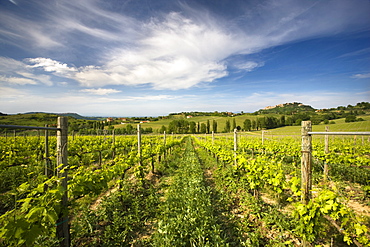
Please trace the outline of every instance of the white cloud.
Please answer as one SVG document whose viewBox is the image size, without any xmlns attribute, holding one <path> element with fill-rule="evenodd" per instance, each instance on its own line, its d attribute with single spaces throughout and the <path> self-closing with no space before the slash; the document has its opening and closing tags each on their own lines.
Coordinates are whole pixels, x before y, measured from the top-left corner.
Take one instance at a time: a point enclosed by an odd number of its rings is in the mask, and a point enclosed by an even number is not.
<svg viewBox="0 0 370 247">
<path fill-rule="evenodd" d="M 129 17 L 127 12 L 121 13 L 107 10 L 94 1 L 59 1 L 57 7 L 52 4 L 38 3 L 38 7 L 42 13 L 37 20 L 0 10 L 0 33 L 7 33 L 1 36 L 4 42 L 17 44 L 28 49 L 34 45 L 47 49 L 63 46 L 68 47 L 68 52 L 83 50 L 87 47 L 96 48 L 90 50 L 100 58 L 86 66 L 75 67 L 49 58 L 38 57 L 26 60 L 30 64 L 28 69 L 40 68 L 47 72 L 79 82 L 82 87 L 102 87 L 110 85 L 149 86 L 155 89 L 164 89 L 181 90 L 211 82 L 229 75 L 225 61 L 234 55 L 251 54 L 267 48 L 299 40 L 351 30 L 357 25 L 361 27 L 368 22 L 366 17 L 369 7 L 366 1 L 353 2 L 348 0 L 318 2 L 286 0 L 280 1 L 268 0 L 251 8 L 246 8 L 244 15 L 228 20 L 220 16 L 213 17 L 211 13 L 189 8 L 180 13 L 172 12 L 165 14 L 158 18 L 149 17 L 146 21 Z M 238 69 L 250 72 L 265 64 L 261 62 L 247 61 L 233 65 Z M 46 84 L 51 84 L 48 77 L 36 78 L 34 71 L 27 70 L 28 76 L 23 73 L 23 77 Z M 353 18 L 354 12 L 358 18 Z M 359 73 L 356 78 L 362 77 Z"/>
<path fill-rule="evenodd" d="M 57 74 L 65 75 L 69 73 L 70 72 L 76 72 L 76 69 L 72 67 L 68 67 L 68 65 L 64 63 L 61 63 L 57 61 L 47 58 L 37 57 L 39 58 L 32 58 L 26 59 L 26 61 L 35 65 L 29 65 L 30 68 L 35 68 L 42 67 L 45 71 L 50 72 L 54 72 Z"/>
<path fill-rule="evenodd" d="M 51 77 L 48 75 L 39 74 L 37 75 L 32 73 L 26 72 L 19 72 L 16 74 L 18 74 L 26 78 L 29 78 L 36 81 L 41 82 L 41 83 L 49 86 L 53 85 L 52 80 L 51 82 Z"/>
<path fill-rule="evenodd" d="M 253 61 L 245 61 L 247 62 L 242 62 L 234 63 L 233 66 L 235 66 L 237 69 L 245 71 L 250 72 L 254 70 L 259 67 L 263 66 L 265 64 L 262 62 L 258 63 Z"/>
<path fill-rule="evenodd" d="M 149 84 L 155 89 L 170 89 L 174 90 L 190 88 L 203 82 L 210 82 L 228 75 L 227 68 L 222 60 L 243 48 L 238 37 L 227 34 L 223 30 L 201 24 L 197 24 L 177 13 L 170 13 L 163 22 L 155 20 L 145 25 L 145 30 L 148 35 L 140 40 L 136 47 L 114 49 L 104 65 L 98 66 L 86 66 L 78 68 L 71 67 L 66 64 L 55 61 L 49 58 L 36 58 L 28 59 L 27 62 L 32 63 L 31 68 L 42 68 L 46 71 L 78 81 L 84 87 L 101 87 L 107 85 L 144 85 Z"/>
<path fill-rule="evenodd" d="M 6 74 L 13 73 L 17 71 L 24 71 L 26 70 L 26 66 L 23 62 L 13 59 L 5 57 L 0 57 L 0 73 L 2 74 Z"/>
<path fill-rule="evenodd" d="M 34 73 L 31 67 L 24 63 L 10 58 L 0 57 L 0 80 L 6 83 L 16 85 L 37 84 L 41 83 L 45 85 L 51 86 L 53 84 L 50 75 L 38 74 Z"/>
<path fill-rule="evenodd" d="M 86 89 L 80 90 L 80 92 L 96 95 L 106 95 L 116 93 L 122 92 L 121 91 L 114 89 L 107 89 L 99 88 L 97 89 Z"/>
<path fill-rule="evenodd" d="M 4 86 L 0 86 L 0 103 L 2 99 L 3 100 L 6 101 L 1 104 L 1 105 L 6 108 L 8 108 L 10 104 L 12 104 L 11 100 L 15 100 L 18 98 L 22 97 L 27 94 L 27 93 L 22 90 L 17 89 L 9 87 Z"/>
<path fill-rule="evenodd" d="M 5 82 L 11 85 L 22 85 L 33 84 L 33 85 L 37 84 L 37 82 L 33 80 L 28 78 L 12 77 L 8 77 L 0 76 L 0 81 Z"/>
<path fill-rule="evenodd" d="M 154 101 L 169 100 L 181 98 L 181 97 L 169 95 L 147 95 L 145 96 L 141 96 L 129 97 L 129 99 L 139 101 L 144 101 L 142 100 L 149 101 Z"/>
<path fill-rule="evenodd" d="M 361 79 L 363 79 L 370 78 L 370 73 L 367 73 L 363 74 L 356 74 L 352 76 L 352 78 Z"/>
<path fill-rule="evenodd" d="M 12 44 L 17 46 L 23 49 L 28 48 L 28 49 L 36 47 L 51 48 L 59 47 L 63 46 L 58 40 L 57 42 L 57 37 L 53 37 L 52 33 L 53 27 L 49 26 L 47 21 L 37 22 L 33 20 L 27 19 L 26 16 L 22 16 L 8 12 L 0 10 L 0 23 L 2 24 L 0 27 L 0 33 L 5 33 L 8 35 L 0 37 L 4 42 Z"/>
</svg>

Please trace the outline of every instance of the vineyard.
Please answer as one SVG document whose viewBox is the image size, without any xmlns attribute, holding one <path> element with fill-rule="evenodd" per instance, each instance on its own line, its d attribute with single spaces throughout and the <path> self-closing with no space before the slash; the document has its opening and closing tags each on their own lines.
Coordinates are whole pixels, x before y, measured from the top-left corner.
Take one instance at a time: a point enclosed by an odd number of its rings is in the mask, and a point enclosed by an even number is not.
<svg viewBox="0 0 370 247">
<path fill-rule="evenodd" d="M 228 246 L 370 246 L 370 136 L 313 136 L 312 141 L 312 176 L 309 181 L 310 189 L 307 201 L 303 200 L 305 192 L 302 188 L 302 140 L 299 134 L 295 137 L 279 136 L 262 138 L 241 133 L 216 135 L 141 135 L 139 126 L 137 135 L 113 136 L 79 136 L 67 137 L 68 164 L 58 164 L 58 138 L 51 135 L 47 138 L 36 136 L 0 137 L 0 246 Z M 60 234 L 63 225 L 67 235 Z"/>
</svg>

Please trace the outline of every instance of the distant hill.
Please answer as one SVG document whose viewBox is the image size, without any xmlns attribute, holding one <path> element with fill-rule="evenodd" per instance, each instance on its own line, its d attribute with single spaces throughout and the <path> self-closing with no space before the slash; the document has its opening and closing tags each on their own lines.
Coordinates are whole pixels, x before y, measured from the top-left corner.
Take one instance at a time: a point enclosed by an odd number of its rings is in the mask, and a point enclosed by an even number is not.
<svg viewBox="0 0 370 247">
<path fill-rule="evenodd" d="M 23 114 L 36 114 L 40 113 L 45 114 L 56 115 L 61 116 L 72 117 L 76 119 L 85 120 L 104 120 L 107 118 L 103 117 L 88 117 L 82 116 L 76 113 L 54 113 L 38 112 L 28 112 Z"/>
<path fill-rule="evenodd" d="M 299 102 L 294 102 L 292 103 L 288 103 L 280 104 L 273 106 L 268 106 L 264 108 L 257 111 L 258 114 L 269 114 L 273 113 L 278 114 L 285 114 L 290 115 L 295 113 L 304 112 L 314 112 L 315 110 L 312 106 L 308 105 L 305 105 Z"/>
<path fill-rule="evenodd" d="M 57 115 L 62 116 L 72 117 L 76 119 L 89 120 L 104 120 L 107 118 L 105 117 L 88 117 L 82 116 L 76 113 L 56 113 Z"/>
</svg>

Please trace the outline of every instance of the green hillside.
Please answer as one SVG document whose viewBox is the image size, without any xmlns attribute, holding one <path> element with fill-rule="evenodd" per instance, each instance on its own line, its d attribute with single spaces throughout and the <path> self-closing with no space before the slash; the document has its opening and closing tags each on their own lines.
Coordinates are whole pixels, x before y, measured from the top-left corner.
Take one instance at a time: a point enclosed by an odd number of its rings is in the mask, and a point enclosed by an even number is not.
<svg viewBox="0 0 370 247">
<path fill-rule="evenodd" d="M 346 123 L 344 118 L 339 119 L 335 120 L 335 124 L 325 124 L 313 125 L 312 127 L 313 131 L 321 132 L 325 131 L 325 126 L 329 126 L 329 131 L 338 132 L 349 132 L 353 131 L 358 132 L 370 132 L 370 115 L 362 115 L 361 118 L 362 118 L 366 121 L 352 122 Z M 268 134 L 277 135 L 300 135 L 301 127 L 299 126 L 284 126 L 284 127 L 273 129 L 267 131 Z M 257 131 L 254 133 L 261 133 L 261 131 Z"/>
<path fill-rule="evenodd" d="M 226 132 L 232 132 L 235 122 L 235 127 L 240 131 L 248 131 L 251 133 L 260 133 L 261 130 L 266 130 L 270 133 L 278 135 L 288 135 L 299 133 L 301 121 L 311 120 L 314 130 L 323 131 L 326 125 L 329 125 L 331 131 L 370 131 L 369 127 L 370 119 L 370 103 L 366 102 L 359 103 L 354 106 L 338 106 L 337 108 L 316 110 L 309 106 L 296 102 L 273 106 L 251 113 L 211 112 L 194 112 L 172 113 L 167 116 L 161 117 L 104 118 L 93 120 L 95 118 L 84 117 L 74 113 L 53 114 L 49 113 L 34 113 L 10 115 L 0 114 L 0 124 L 5 125 L 15 125 L 38 126 L 42 127 L 47 124 L 50 126 L 56 126 L 57 116 L 68 116 L 69 120 L 69 131 L 81 134 L 93 134 L 102 133 L 103 128 L 109 133 L 115 128 L 117 134 L 132 134 L 136 133 L 136 125 L 140 123 L 144 133 L 162 133 L 164 129 L 169 133 L 205 133 L 200 129 L 209 122 L 210 126 L 210 133 L 213 129 L 213 121 L 217 122 L 217 133 Z M 178 131 L 174 130 L 173 126 L 179 125 L 183 125 L 186 127 L 179 127 Z M 229 126 L 228 131 L 224 131 L 228 123 Z M 249 125 L 243 123 L 248 119 Z M 193 131 L 189 130 L 192 124 Z M 0 131 L 4 133 L 4 129 Z"/>
</svg>

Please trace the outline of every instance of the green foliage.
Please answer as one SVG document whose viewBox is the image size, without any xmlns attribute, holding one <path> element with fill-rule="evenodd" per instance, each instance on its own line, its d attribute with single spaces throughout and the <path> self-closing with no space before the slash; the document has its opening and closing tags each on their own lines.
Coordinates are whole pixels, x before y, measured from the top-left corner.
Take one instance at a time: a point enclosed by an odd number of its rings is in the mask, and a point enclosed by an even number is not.
<svg viewBox="0 0 370 247">
<path fill-rule="evenodd" d="M 148 187 L 144 188 L 134 183 L 126 181 L 122 181 L 120 190 L 105 198 L 99 206 L 98 210 L 82 209 L 82 213 L 76 216 L 75 221 L 72 226 L 71 232 L 74 236 L 72 244 L 76 246 L 130 246 L 137 237 L 137 233 L 144 232 L 147 224 L 151 224 L 151 222 L 156 215 L 159 202 L 159 195 L 153 187 Z"/>
<path fill-rule="evenodd" d="M 184 153 L 184 157 L 180 164 L 172 183 L 166 196 L 165 201 L 161 208 L 161 216 L 157 224 L 158 232 L 154 234 L 153 238 L 154 242 L 154 246 L 226 246 L 221 236 L 221 231 L 214 218 L 210 198 L 210 191 L 205 187 L 203 173 L 198 160 L 189 139 L 186 144 L 186 148 Z"/>
<path fill-rule="evenodd" d="M 370 242 L 366 235 L 369 229 L 364 225 L 358 222 L 357 223 L 357 218 L 353 212 L 344 204 L 343 199 L 338 196 L 335 192 L 324 189 L 319 191 L 317 196 L 310 200 L 308 204 L 296 203 L 293 215 L 297 218 L 299 223 L 296 228 L 296 232 L 305 240 L 310 242 L 314 242 L 327 219 L 340 222 L 340 226 L 343 237 L 343 241 L 349 245 L 353 242 L 352 238 L 356 238 L 360 243 L 367 246 Z"/>
<path fill-rule="evenodd" d="M 290 115 L 295 114 L 301 112 L 313 112 L 316 110 L 315 109 L 308 105 L 304 105 L 301 103 L 296 102 L 292 103 L 289 103 L 278 105 L 272 108 L 268 109 L 262 109 L 256 112 L 260 114 L 265 114 L 274 113 Z"/>
<path fill-rule="evenodd" d="M 207 133 L 207 128 L 205 124 L 203 123 L 201 123 L 200 129 L 200 133 Z"/>
<path fill-rule="evenodd" d="M 213 120 L 212 121 L 212 129 L 214 133 L 217 133 L 217 121 Z"/>
<path fill-rule="evenodd" d="M 224 132 L 230 132 L 231 130 L 230 120 L 228 119 L 226 119 L 226 124 L 224 130 Z"/>
<path fill-rule="evenodd" d="M 78 199 L 87 195 L 98 195 L 107 189 L 111 181 L 123 176 L 128 169 L 132 167 L 140 186 L 143 186 L 144 170 L 143 161 L 157 155 L 163 154 L 166 150 L 181 142 L 177 140 L 168 140 L 164 146 L 162 137 L 142 137 L 141 161 L 137 154 L 135 137 L 117 137 L 114 144 L 108 139 L 101 137 L 77 137 L 69 142 L 69 157 L 71 162 L 68 167 L 69 172 L 68 193 L 71 204 L 75 205 Z M 61 198 L 64 192 L 60 185 L 62 178 L 53 177 L 48 179 L 44 176 L 33 173 L 27 175 L 27 182 L 21 183 L 15 183 L 2 195 L 2 199 L 8 198 L 6 212 L 0 216 L 0 242 L 8 246 L 15 246 L 24 245 L 29 246 L 38 245 L 41 240 L 44 245 L 48 244 L 53 245 L 57 240 L 55 234 L 55 224 L 64 211 L 61 207 Z M 5 149 L 1 152 L 0 169 L 4 174 L 10 174 L 7 166 L 18 159 L 23 161 L 21 154 L 26 154 L 29 147 L 29 143 L 18 142 L 17 147 L 17 155 L 14 155 L 15 146 L 11 145 L 9 150 Z M 40 174 L 43 168 L 44 162 L 37 162 L 34 166 Z M 100 156 L 98 165 L 93 164 L 97 159 L 90 153 L 96 153 Z M 116 153 L 114 160 L 112 155 L 114 152 L 106 150 L 114 150 L 123 149 L 124 152 Z M 17 182 L 13 177 L 3 175 L 2 179 L 9 179 Z M 8 180 L 3 180 L 5 186 L 9 185 Z M 87 159 L 82 162 L 81 158 L 86 155 Z M 38 140 L 36 137 L 29 140 Z M 53 146 L 56 142 L 50 142 Z M 14 205 L 10 204 L 15 201 Z"/>
<path fill-rule="evenodd" d="M 31 246 L 36 240 L 39 235 L 48 236 L 51 238 L 55 237 L 55 223 L 58 219 L 58 215 L 62 213 L 60 205 L 60 201 L 64 193 L 64 189 L 60 186 L 56 177 L 53 177 L 33 188 L 32 189 L 28 183 L 24 183 L 18 187 L 18 196 L 25 195 L 27 196 L 22 199 L 16 200 L 16 205 L 15 209 L 11 210 L 0 216 L 0 239 L 3 239 L 4 243 L 9 246 L 17 246 L 22 245 Z M 45 191 L 45 186 L 51 188 Z"/>
<path fill-rule="evenodd" d="M 353 211 L 346 206 L 346 199 L 336 193 L 336 189 L 320 188 L 313 199 L 307 205 L 297 202 L 301 194 L 301 187 L 299 175 L 294 168 L 295 162 L 299 162 L 300 152 L 300 143 L 295 140 L 287 140 L 276 142 L 272 141 L 262 146 L 260 140 L 250 138 L 238 144 L 240 151 L 234 156 L 232 141 L 218 140 L 212 142 L 198 142 L 213 154 L 229 169 L 229 175 L 222 178 L 230 184 L 236 182 L 255 196 L 265 189 L 280 199 L 288 196 L 287 201 L 292 202 L 294 206 L 295 228 L 294 232 L 302 239 L 312 243 L 316 242 L 328 237 L 322 229 L 330 229 L 333 221 L 341 227 L 342 239 L 344 243 L 351 244 L 355 239 L 366 246 L 369 244 L 368 233 L 368 228 L 359 217 L 355 215 Z M 367 169 L 361 169 L 360 166 L 368 166 L 368 144 L 354 148 L 352 143 L 347 143 L 341 139 L 335 143 L 331 143 L 332 154 L 324 154 L 324 148 L 322 143 L 314 143 L 314 150 L 313 155 L 318 159 L 335 164 L 330 171 L 330 175 L 341 180 L 348 180 L 365 185 L 370 181 Z M 314 163 L 315 172 L 322 172 L 320 164 Z M 364 186 L 363 189 L 366 196 L 368 187 Z M 291 155 L 292 160 L 285 157 L 287 153 Z M 290 166 L 283 165 L 289 161 Z M 249 158 L 245 154 L 253 154 Z M 234 161 L 236 156 L 236 166 Z M 290 174 L 286 174 L 288 170 Z"/>
</svg>

